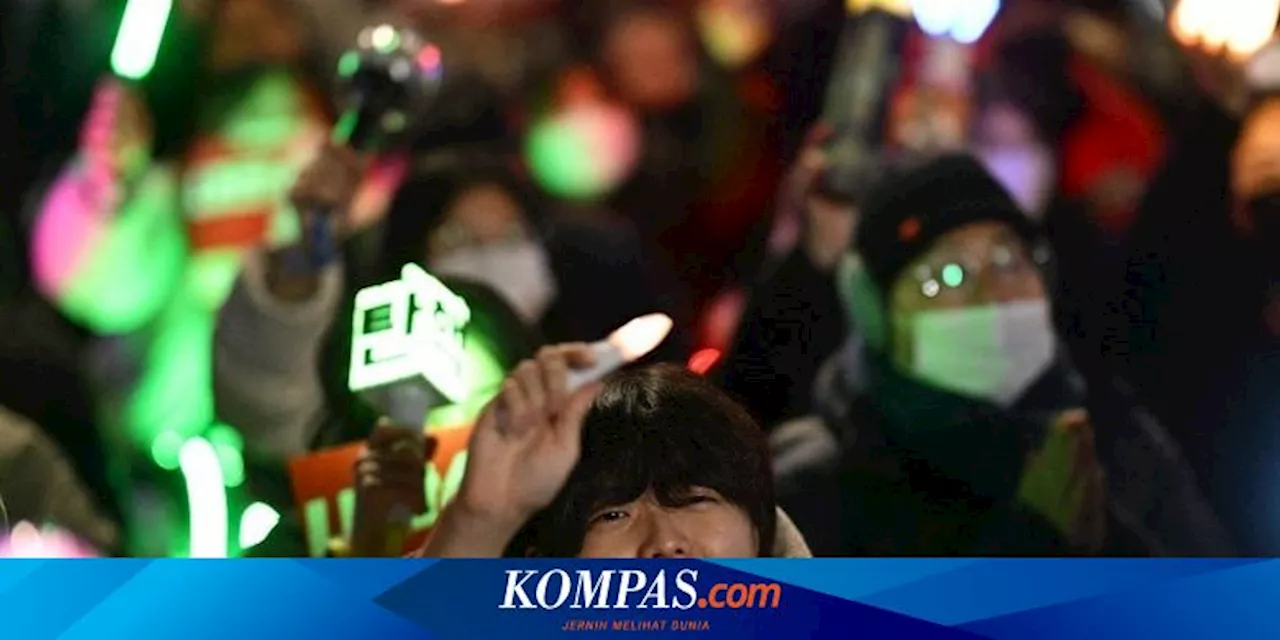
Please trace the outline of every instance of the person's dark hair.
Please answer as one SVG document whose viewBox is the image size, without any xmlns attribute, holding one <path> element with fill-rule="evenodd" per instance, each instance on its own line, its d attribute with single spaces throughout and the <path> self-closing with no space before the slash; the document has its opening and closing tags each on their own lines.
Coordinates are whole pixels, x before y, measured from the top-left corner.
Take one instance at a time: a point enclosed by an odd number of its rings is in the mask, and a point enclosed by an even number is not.
<svg viewBox="0 0 1280 640">
<path fill-rule="evenodd" d="M 535 229 L 541 229 L 546 205 L 541 194 L 516 170 L 498 159 L 463 156 L 442 167 L 415 168 L 395 195 L 390 205 L 386 220 L 381 254 L 392 272 L 385 273 L 384 280 L 395 279 L 401 265 L 411 262 L 422 262 L 429 235 L 443 222 L 446 209 L 464 192 L 474 187 L 494 185 L 514 199 Z"/>
<path fill-rule="evenodd" d="M 606 506 L 627 503 L 651 489 L 663 505 L 680 505 L 691 487 L 709 487 L 746 512 L 758 536 L 760 556 L 770 555 L 776 533 L 776 509 L 769 452 L 764 433 L 744 409 L 708 382 L 676 365 L 658 365 L 625 371 L 610 377 L 585 418 L 581 458 L 558 497 L 515 538 L 507 550 L 513 555 L 573 557 L 580 552 L 591 512 Z"/>
</svg>

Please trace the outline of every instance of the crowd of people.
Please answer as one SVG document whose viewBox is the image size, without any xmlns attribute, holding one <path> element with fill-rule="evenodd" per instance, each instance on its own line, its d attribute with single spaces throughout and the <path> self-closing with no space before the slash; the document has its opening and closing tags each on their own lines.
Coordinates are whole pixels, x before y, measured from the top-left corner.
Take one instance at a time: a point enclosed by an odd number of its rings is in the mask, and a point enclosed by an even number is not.
<svg viewBox="0 0 1280 640">
<path fill-rule="evenodd" d="M 226 0 L 176 2 L 154 69 L 141 80 L 110 72 L 103 28 L 118 2 L 0 2 L 5 19 L 0 154 L 12 167 L 0 203 L 0 530 L 24 522 L 69 531 L 105 555 L 306 555 L 313 513 L 299 502 L 290 462 L 339 445 L 364 443 L 350 476 L 354 505 L 340 537 L 331 554 L 447 557 L 1218 556 L 1280 554 L 1280 508 L 1269 496 L 1280 465 L 1280 244 L 1280 48 L 1263 47 L 1247 58 L 1174 38 L 1163 25 L 1123 0 L 1006 1 L 980 40 L 967 44 L 927 33 L 899 15 L 887 58 L 837 63 L 862 16 L 836 0 L 592 0 L 464 1 Z M 399 278 L 405 264 L 418 264 L 467 304 L 468 395 L 409 424 L 349 385 L 357 291 Z M 330 70 L 363 26 L 385 21 L 416 30 L 440 48 L 445 80 L 407 135 L 378 150 L 350 149 L 329 136 L 342 109 Z M 600 381 L 580 386 L 569 380 L 602 357 L 589 343 L 650 312 L 672 317 L 675 327 L 653 352 Z M 881 73 L 890 79 L 857 132 L 829 109 L 833 86 Z M 461 475 L 431 476 L 439 428 L 467 427 Z M 423 543 L 404 545 L 404 509 L 431 525 Z M 230 521 L 240 539 L 209 542 L 210 518 Z M 249 516 L 267 509 L 280 517 L 255 537 Z M 835 145 L 856 143 L 865 162 L 849 164 Z M 428 496 L 451 486 L 442 506 Z"/>
</svg>

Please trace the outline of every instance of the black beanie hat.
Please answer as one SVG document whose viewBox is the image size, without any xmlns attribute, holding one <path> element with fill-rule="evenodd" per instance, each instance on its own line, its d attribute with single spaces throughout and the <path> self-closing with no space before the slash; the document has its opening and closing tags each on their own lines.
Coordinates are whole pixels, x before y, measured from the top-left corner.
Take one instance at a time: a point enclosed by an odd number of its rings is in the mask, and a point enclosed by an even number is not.
<svg viewBox="0 0 1280 640">
<path fill-rule="evenodd" d="M 1037 243 L 1039 232 L 1006 191 L 977 160 L 967 154 L 948 154 L 886 179 L 871 190 L 862 209 L 862 220 L 857 232 L 856 247 L 864 266 L 882 293 L 887 292 L 903 269 L 912 261 L 928 250 L 939 237 L 954 229 L 976 222 L 989 221 L 1006 223 L 1030 243 Z"/>
</svg>

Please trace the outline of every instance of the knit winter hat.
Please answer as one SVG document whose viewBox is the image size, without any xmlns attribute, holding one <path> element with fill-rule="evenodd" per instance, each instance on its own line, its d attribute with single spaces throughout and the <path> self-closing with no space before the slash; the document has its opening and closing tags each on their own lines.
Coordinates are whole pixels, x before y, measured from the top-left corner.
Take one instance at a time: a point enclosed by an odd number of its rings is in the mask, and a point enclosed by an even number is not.
<svg viewBox="0 0 1280 640">
<path fill-rule="evenodd" d="M 958 153 L 937 157 L 915 168 L 886 179 L 872 189 L 862 210 L 863 216 L 857 235 L 856 246 L 865 267 L 882 292 L 888 291 L 900 273 L 909 263 L 928 250 L 938 238 L 950 231 L 974 222 L 991 221 L 1005 223 L 1030 242 L 1035 242 L 1039 236 L 1037 228 L 1019 208 L 1005 189 L 971 155 Z"/>
</svg>

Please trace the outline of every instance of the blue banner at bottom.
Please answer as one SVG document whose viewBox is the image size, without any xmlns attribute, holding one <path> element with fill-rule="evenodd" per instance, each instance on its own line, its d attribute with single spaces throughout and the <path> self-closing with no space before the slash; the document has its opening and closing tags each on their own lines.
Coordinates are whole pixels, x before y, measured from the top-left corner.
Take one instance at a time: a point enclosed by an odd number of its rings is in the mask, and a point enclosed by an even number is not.
<svg viewBox="0 0 1280 640">
<path fill-rule="evenodd" d="M 667 561 L 193 560 L 64 560 L 0 562 L 0 637 L 31 639 L 112 637 L 253 639 L 338 638 L 539 638 L 636 634 L 708 638 L 990 638 L 994 639 L 1213 638 L 1280 634 L 1276 593 L 1280 593 L 1280 560 L 1126 560 L 854 559 L 844 560 Z"/>
</svg>

